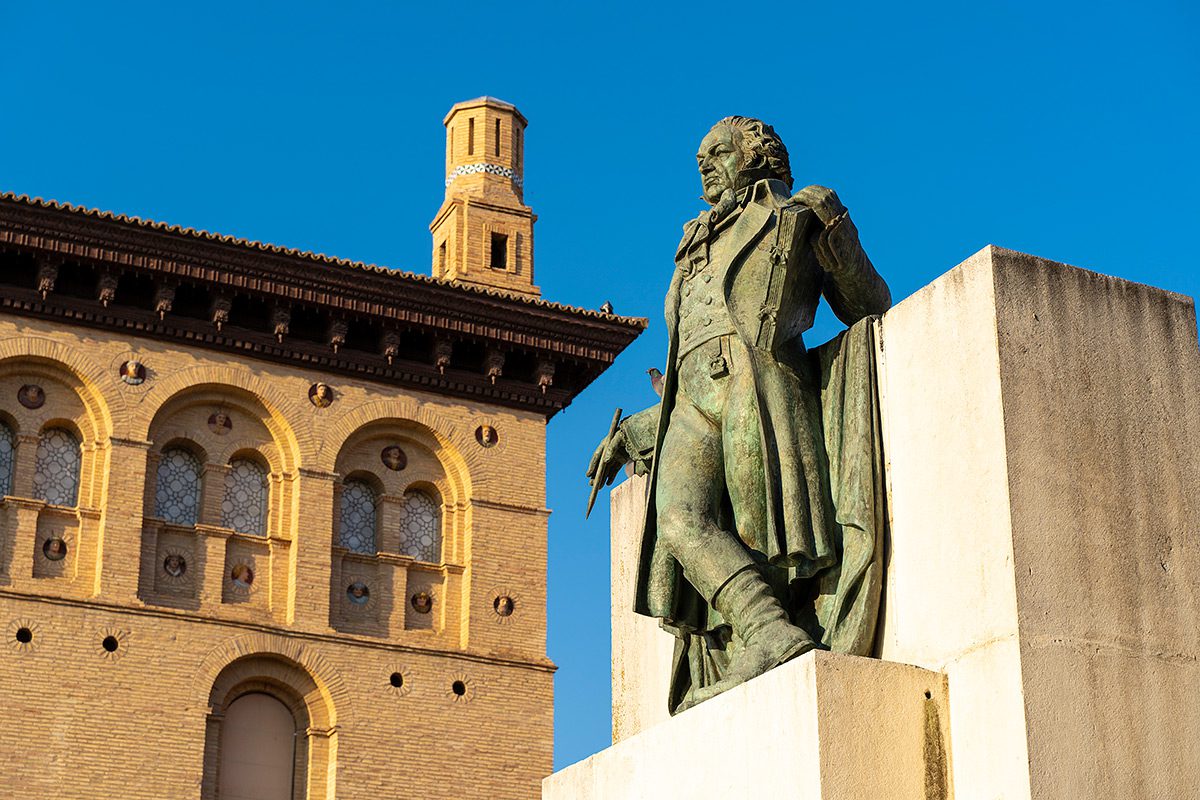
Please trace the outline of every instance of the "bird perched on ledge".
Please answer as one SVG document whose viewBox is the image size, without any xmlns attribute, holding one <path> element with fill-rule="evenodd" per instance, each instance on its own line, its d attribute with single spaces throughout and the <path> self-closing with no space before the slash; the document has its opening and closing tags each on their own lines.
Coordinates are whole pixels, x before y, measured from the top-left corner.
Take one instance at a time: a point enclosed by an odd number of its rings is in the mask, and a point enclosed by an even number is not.
<svg viewBox="0 0 1200 800">
<path fill-rule="evenodd" d="M 610 301 L 605 301 L 600 308 L 600 312 L 607 314 L 613 314 L 614 310 L 613 306 Z"/>
</svg>

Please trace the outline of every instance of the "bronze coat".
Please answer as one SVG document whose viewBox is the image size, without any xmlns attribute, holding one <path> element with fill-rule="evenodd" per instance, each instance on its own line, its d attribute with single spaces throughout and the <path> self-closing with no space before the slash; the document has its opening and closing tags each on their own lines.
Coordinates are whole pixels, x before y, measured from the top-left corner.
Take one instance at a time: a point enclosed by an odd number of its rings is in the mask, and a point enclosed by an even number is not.
<svg viewBox="0 0 1200 800">
<path fill-rule="evenodd" d="M 770 564 L 785 568 L 792 577 L 809 578 L 836 564 L 841 554 L 841 530 L 834 511 L 822 424 L 820 366 L 806 353 L 800 335 L 811 326 L 822 293 L 842 320 L 850 324 L 890 306 L 890 294 L 859 244 L 854 226 L 845 215 L 827 231 L 810 209 L 792 202 L 782 181 L 767 180 L 755 185 L 736 219 L 711 243 L 711 258 L 727 260 L 722 297 L 751 358 L 766 479 L 762 494 L 768 523 L 759 545 Z M 707 609 L 684 578 L 677 562 L 657 543 L 656 520 L 657 459 L 651 465 L 634 608 L 637 613 L 660 618 L 679 633 L 707 628 Z M 647 458 L 661 449 L 678 389 L 678 315 L 680 291 L 689 250 L 701 220 L 686 225 L 665 307 L 669 344 L 661 404 L 630 417 L 622 424 L 632 450 Z"/>
</svg>

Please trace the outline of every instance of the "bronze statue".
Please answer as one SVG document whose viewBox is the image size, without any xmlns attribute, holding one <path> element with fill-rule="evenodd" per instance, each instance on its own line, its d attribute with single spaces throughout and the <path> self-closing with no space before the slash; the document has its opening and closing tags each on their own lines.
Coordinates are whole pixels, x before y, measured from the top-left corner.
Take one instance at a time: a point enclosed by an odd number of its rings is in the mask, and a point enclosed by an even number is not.
<svg viewBox="0 0 1200 800">
<path fill-rule="evenodd" d="M 592 482 L 610 482 L 628 461 L 639 474 L 650 472 L 635 611 L 655 617 L 678 638 L 668 707 L 675 714 L 816 647 L 867 655 L 873 646 L 882 572 L 883 487 L 871 317 L 890 307 L 890 292 L 865 253 L 845 207 L 831 189 L 812 185 L 794 194 L 787 151 L 771 127 L 756 119 L 728 116 L 703 137 L 697 157 L 705 201 L 712 207 L 685 225 L 665 306 L 669 345 L 660 403 L 624 419 L 596 450 L 587 473 Z M 811 326 L 821 295 L 850 329 L 814 351 L 807 351 L 800 335 Z"/>
</svg>

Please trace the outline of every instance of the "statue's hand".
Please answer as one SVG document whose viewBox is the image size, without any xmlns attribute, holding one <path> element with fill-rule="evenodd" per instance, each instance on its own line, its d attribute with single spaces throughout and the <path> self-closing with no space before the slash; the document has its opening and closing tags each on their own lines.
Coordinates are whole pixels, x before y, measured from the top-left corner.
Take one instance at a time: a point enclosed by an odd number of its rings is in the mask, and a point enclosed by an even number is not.
<svg viewBox="0 0 1200 800">
<path fill-rule="evenodd" d="M 794 194 L 792 200 L 813 210 L 822 223 L 828 226 L 830 224 L 847 211 L 834 190 L 816 185 L 812 185 L 802 189 Z"/>
<path fill-rule="evenodd" d="M 605 485 L 612 483 L 622 466 L 632 459 L 628 452 L 624 433 L 618 428 L 613 435 L 602 440 L 596 449 L 590 461 L 586 474 L 589 480 L 589 486 L 595 485 L 598 481 Z"/>
</svg>

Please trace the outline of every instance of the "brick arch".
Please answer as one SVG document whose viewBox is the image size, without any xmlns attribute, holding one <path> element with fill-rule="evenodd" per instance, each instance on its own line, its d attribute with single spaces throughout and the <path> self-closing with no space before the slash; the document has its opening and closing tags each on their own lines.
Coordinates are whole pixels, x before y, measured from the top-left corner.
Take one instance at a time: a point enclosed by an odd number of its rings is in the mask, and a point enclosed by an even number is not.
<svg viewBox="0 0 1200 800">
<path fill-rule="evenodd" d="M 408 397 L 396 397 L 369 402 L 350 411 L 329 428 L 321 443 L 314 462 L 314 468 L 328 472 L 335 471 L 337 458 L 350 437 L 366 426 L 391 422 L 422 431 L 430 437 L 431 450 L 441 461 L 448 476 L 463 496 L 456 498 L 460 502 L 471 495 L 471 477 L 481 465 L 476 454 L 460 445 L 461 436 L 456 436 L 455 426 L 445 417 L 428 407 Z"/>
<path fill-rule="evenodd" d="M 209 652 L 197 672 L 194 694 L 197 704 L 203 707 L 210 704 L 214 690 L 223 674 L 227 678 L 233 673 L 225 673 L 231 666 L 243 678 L 267 677 L 286 681 L 287 664 L 302 670 L 310 677 L 320 693 L 327 711 L 323 718 L 314 718 L 312 724 L 331 728 L 350 713 L 350 694 L 340 674 L 323 656 L 294 639 L 266 633 L 251 633 L 233 638 Z M 265 665 L 260 658 L 266 658 L 278 664 L 269 676 L 260 674 Z M 241 661 L 244 667 L 232 666 Z M 301 687 L 292 686 L 297 692 Z"/>
<path fill-rule="evenodd" d="M 131 421 L 131 438 L 146 439 L 156 415 L 168 402 L 189 389 L 232 387 L 248 393 L 261 403 L 269 417 L 263 421 L 279 442 L 293 450 L 295 466 L 308 463 L 315 457 L 316 444 L 298 406 L 268 381 L 243 366 L 224 365 L 220 366 L 207 365 L 190 368 L 173 374 L 159 382 L 147 392 L 145 401 L 138 408 Z"/>
<path fill-rule="evenodd" d="M 0 367 L 13 360 L 29 360 L 49 366 L 52 371 L 63 371 L 78 382 L 77 392 L 96 429 L 93 434 L 96 439 L 105 439 L 111 436 L 128 436 L 129 406 L 116 378 L 98 366 L 79 349 L 55 340 L 33 336 L 19 336 L 0 341 Z"/>
</svg>

